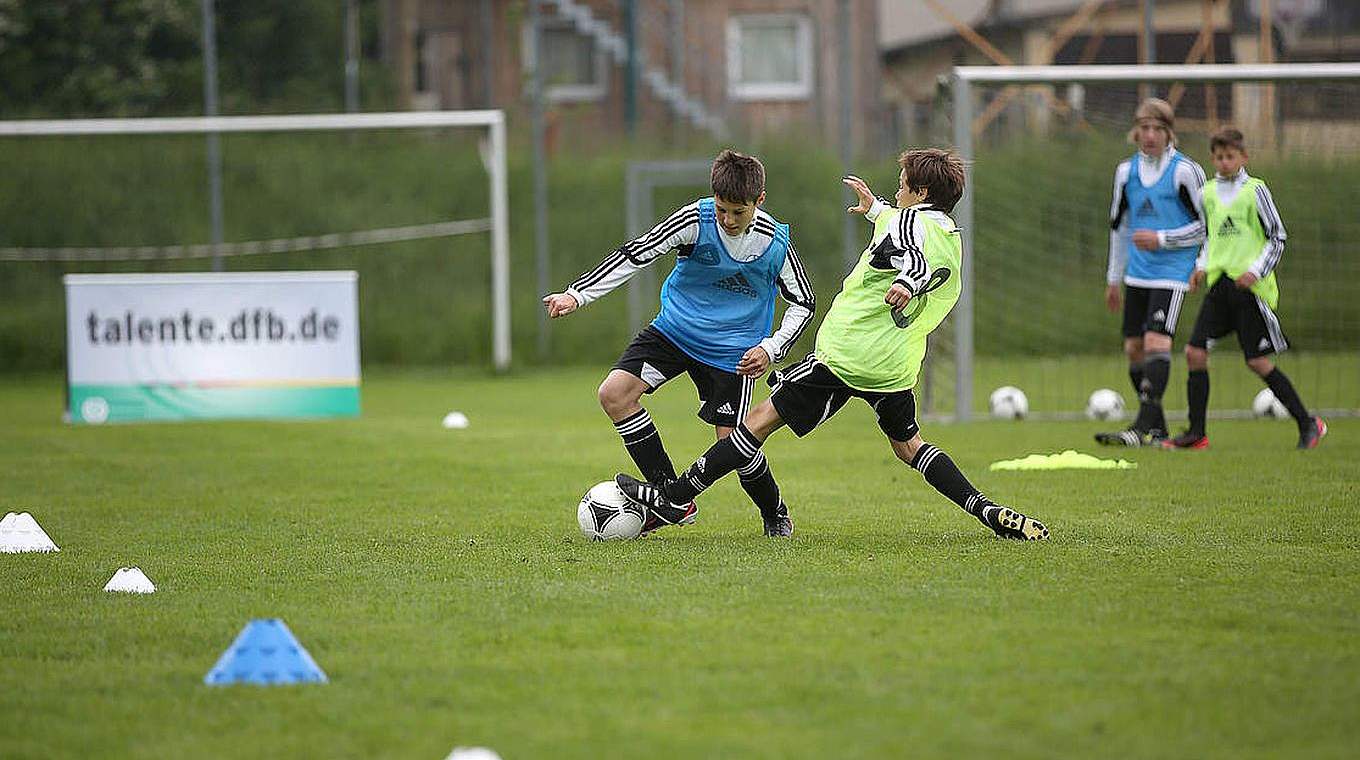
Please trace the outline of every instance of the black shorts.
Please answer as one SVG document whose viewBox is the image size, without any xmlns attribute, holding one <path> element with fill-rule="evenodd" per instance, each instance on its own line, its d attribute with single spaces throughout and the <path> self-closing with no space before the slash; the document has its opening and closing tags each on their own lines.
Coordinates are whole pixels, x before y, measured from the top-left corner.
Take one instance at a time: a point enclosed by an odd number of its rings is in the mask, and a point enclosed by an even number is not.
<svg viewBox="0 0 1360 760">
<path fill-rule="evenodd" d="M 1174 336 L 1185 294 L 1185 290 L 1176 290 L 1168 288 L 1146 288 L 1130 285 L 1125 285 L 1122 333 L 1124 338 L 1139 337 L 1148 332 L 1160 333 L 1169 337 Z"/>
<path fill-rule="evenodd" d="M 811 353 L 804 360 L 770 375 L 769 381 L 773 388 L 770 399 L 780 417 L 797 436 L 803 437 L 840 410 L 852 396 L 862 398 L 874 409 L 880 428 L 890 439 L 900 442 L 908 441 L 920 432 L 916 421 L 914 396 L 911 389 L 884 393 L 858 390 L 847 385 Z"/>
<path fill-rule="evenodd" d="M 614 366 L 639 378 L 649 386 L 646 393 L 650 394 L 678 375 L 687 372 L 693 382 L 702 403 L 697 413 L 698 418 L 716 426 L 734 427 L 745 418 L 751 404 L 756 378 L 746 377 L 707 365 L 689 356 L 652 325 L 646 325 L 630 343 Z"/>
<path fill-rule="evenodd" d="M 1212 342 L 1234 332 L 1245 357 L 1250 359 L 1284 351 L 1288 348 L 1288 341 L 1273 310 L 1252 291 L 1238 288 L 1232 279 L 1224 275 L 1209 289 L 1195 323 L 1189 345 L 1208 350 Z"/>
</svg>

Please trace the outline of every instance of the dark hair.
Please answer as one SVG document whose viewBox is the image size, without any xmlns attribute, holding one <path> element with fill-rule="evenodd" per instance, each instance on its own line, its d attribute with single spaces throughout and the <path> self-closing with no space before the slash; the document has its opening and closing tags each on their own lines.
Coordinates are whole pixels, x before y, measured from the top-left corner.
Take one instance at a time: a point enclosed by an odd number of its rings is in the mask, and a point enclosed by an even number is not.
<svg viewBox="0 0 1360 760">
<path fill-rule="evenodd" d="M 765 189 L 765 172 L 762 164 L 757 158 L 728 149 L 723 149 L 714 160 L 711 173 L 711 187 L 715 196 L 724 200 L 736 203 L 756 203 Z"/>
<path fill-rule="evenodd" d="M 1219 148 L 1233 148 L 1244 153 L 1246 150 L 1244 134 L 1235 127 L 1225 126 L 1212 133 L 1210 140 L 1210 148 L 1211 152 Z"/>
<path fill-rule="evenodd" d="M 926 188 L 926 201 L 947 213 L 951 212 L 962 195 L 965 184 L 966 170 L 962 159 L 952 150 L 928 148 L 904 151 L 898 158 L 898 163 L 906 172 L 907 186 L 912 190 Z"/>
</svg>

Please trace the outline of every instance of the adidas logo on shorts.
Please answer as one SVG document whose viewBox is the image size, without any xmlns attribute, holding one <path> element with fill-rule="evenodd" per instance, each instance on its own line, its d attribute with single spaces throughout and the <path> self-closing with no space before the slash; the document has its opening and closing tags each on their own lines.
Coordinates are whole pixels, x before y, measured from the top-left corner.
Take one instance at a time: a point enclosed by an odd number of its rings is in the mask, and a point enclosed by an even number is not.
<svg viewBox="0 0 1360 760">
<path fill-rule="evenodd" d="M 735 413 L 733 408 L 729 402 L 725 402 L 717 409 L 717 413 L 724 414 L 733 414 Z"/>
<path fill-rule="evenodd" d="M 1267 337 L 1262 337 L 1258 344 L 1258 350 L 1266 350 L 1270 347 L 1270 343 Z"/>
</svg>

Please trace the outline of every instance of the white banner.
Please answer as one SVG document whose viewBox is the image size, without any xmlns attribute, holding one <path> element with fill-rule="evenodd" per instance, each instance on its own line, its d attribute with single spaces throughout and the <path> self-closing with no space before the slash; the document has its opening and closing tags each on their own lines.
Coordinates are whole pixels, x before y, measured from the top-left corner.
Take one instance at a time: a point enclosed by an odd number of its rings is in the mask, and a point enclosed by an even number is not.
<svg viewBox="0 0 1360 760">
<path fill-rule="evenodd" d="M 353 415 L 358 414 L 359 358 L 356 272 L 262 272 L 242 273 L 66 275 L 68 370 L 71 418 L 77 422 L 89 422 L 216 417 L 275 417 Z"/>
</svg>

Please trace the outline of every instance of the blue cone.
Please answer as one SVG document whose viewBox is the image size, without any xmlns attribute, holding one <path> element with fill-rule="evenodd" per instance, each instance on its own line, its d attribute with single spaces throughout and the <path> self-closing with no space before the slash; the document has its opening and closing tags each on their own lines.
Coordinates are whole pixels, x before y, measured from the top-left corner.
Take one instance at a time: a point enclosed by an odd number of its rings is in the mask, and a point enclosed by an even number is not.
<svg viewBox="0 0 1360 760">
<path fill-rule="evenodd" d="M 266 685 L 280 685 L 300 683 L 328 683 L 327 677 L 281 619 L 255 619 L 247 624 L 205 677 L 203 682 L 208 685 L 227 685 L 239 683 Z"/>
</svg>

